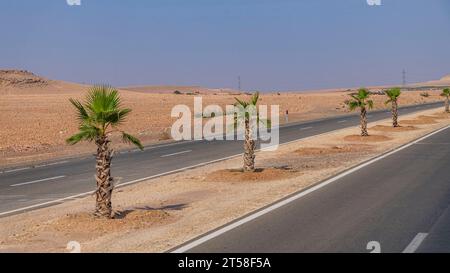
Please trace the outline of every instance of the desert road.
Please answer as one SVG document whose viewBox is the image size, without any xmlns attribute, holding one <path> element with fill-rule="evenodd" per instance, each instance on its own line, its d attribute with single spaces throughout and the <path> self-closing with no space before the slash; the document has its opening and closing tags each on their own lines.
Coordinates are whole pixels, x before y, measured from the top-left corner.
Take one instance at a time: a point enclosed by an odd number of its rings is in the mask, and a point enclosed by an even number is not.
<svg viewBox="0 0 450 273">
<path fill-rule="evenodd" d="M 93 177 L 95 168 L 93 156 L 70 159 L 30 167 L 26 166 L 10 169 L 0 170 L 0 216 L 5 216 L 45 206 L 53 205 L 60 202 L 85 195 L 94 190 L 95 186 Z M 131 150 L 117 154 L 113 161 L 112 175 L 119 180 L 119 184 L 129 184 L 137 182 L 237 155 L 242 154 L 242 141 L 185 141 L 166 145 L 149 146 L 143 152 Z M 346 127 L 359 125 L 359 118 L 358 114 L 353 114 L 293 124 L 280 127 L 280 143 L 284 143 Z M 448 163 L 450 159 L 443 156 L 448 146 L 442 145 L 424 145 L 422 149 L 431 156 L 431 151 L 435 152 L 432 158 L 441 156 L 442 162 L 423 161 L 424 166 L 414 165 L 411 169 L 411 173 L 405 173 L 405 179 L 399 180 L 398 184 L 392 185 L 386 179 L 385 183 L 393 188 L 387 189 L 379 185 L 374 191 L 381 190 L 386 190 L 386 194 L 395 190 L 400 190 L 402 183 L 412 179 L 417 179 L 427 174 L 432 178 L 441 173 L 429 173 L 431 170 L 445 172 L 436 168 Z M 342 208 L 345 204 L 329 203 L 342 194 L 348 197 L 348 193 L 335 191 L 327 194 L 331 197 L 319 198 L 320 202 L 314 209 L 325 209 L 328 204 L 335 209 Z M 400 115 L 438 107 L 442 107 L 442 102 L 404 107 L 399 110 Z M 374 121 L 391 117 L 388 110 L 369 112 L 368 121 Z M 285 249 L 276 249 L 282 245 L 276 243 L 275 238 L 281 241 L 287 237 L 278 238 L 276 235 L 270 245 L 276 250 L 297 250 L 294 240 L 287 244 Z M 361 175 L 363 184 L 354 187 L 370 187 L 374 183 L 368 183 L 367 176 Z M 405 211 L 403 217 L 410 213 L 414 214 L 427 209 L 423 208 Z M 397 224 L 406 228 L 415 228 L 415 225 L 409 226 L 399 218 Z M 443 184 L 437 184 L 430 188 L 443 187 L 438 194 L 445 194 L 446 189 Z M 230 245 L 229 249 L 250 250 L 239 245 Z M 282 231 L 296 233 L 296 222 L 288 226 L 293 229 Z M 373 206 L 384 200 L 373 197 Z M 426 187 L 419 182 L 413 183 L 408 186 Z M 349 234 L 349 240 L 365 234 Z M 248 236 L 242 242 L 250 242 L 256 237 Z M 368 191 L 360 189 L 351 192 L 363 194 Z M 425 187 L 423 192 L 417 191 L 417 197 L 427 193 Z M 313 222 L 306 221 L 305 229 L 312 226 Z M 276 226 L 268 226 L 266 231 L 275 230 Z M 386 241 L 386 248 L 397 239 L 393 238 L 391 242 Z M 298 207 L 304 207 L 304 211 L 311 207 L 307 204 Z M 395 175 L 384 170 L 380 175 L 385 174 Z M 306 248 L 308 242 L 304 240 L 305 250 L 315 250 Z M 256 245 L 262 250 L 267 249 L 262 245 Z M 394 169 L 394 164 L 385 167 Z M 327 221 L 323 228 L 330 227 Z M 405 160 L 412 160 L 408 158 L 399 163 L 406 164 Z M 205 245 L 204 249 L 208 249 L 212 245 Z M 354 245 L 355 250 L 359 250 L 359 246 Z M 301 216 L 295 220 L 303 221 Z M 315 237 L 309 237 L 311 243 Z M 219 250 L 213 246 L 210 250 Z M 359 199 L 357 194 L 354 203 Z M 331 237 L 329 244 L 334 243 Z M 342 218 L 334 220 L 346 221 Z M 332 218 L 326 220 L 332 223 Z M 320 228 L 314 231 L 321 232 Z M 316 215 L 311 213 L 309 217 Z"/>
<path fill-rule="evenodd" d="M 288 199 L 282 206 L 265 208 L 265 214 L 252 218 L 248 216 L 235 222 L 234 228 L 226 230 L 221 228 L 200 239 L 195 240 L 184 246 L 184 251 L 193 252 L 231 252 L 235 253 L 268 252 L 284 253 L 295 252 L 351 252 L 368 253 L 374 250 L 373 246 L 382 252 L 394 253 L 433 252 L 450 252 L 450 127 L 446 128 L 419 140 L 358 169 L 343 174 L 331 183 L 305 194 L 299 193 L 292 195 L 301 197 Z"/>
</svg>

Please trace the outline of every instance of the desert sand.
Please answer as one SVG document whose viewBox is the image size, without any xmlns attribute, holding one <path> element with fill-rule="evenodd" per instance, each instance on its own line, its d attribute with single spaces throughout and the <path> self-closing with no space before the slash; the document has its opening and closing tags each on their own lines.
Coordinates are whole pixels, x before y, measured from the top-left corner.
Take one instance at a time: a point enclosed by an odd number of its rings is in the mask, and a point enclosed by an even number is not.
<svg viewBox="0 0 450 273">
<path fill-rule="evenodd" d="M 68 146 L 64 140 L 77 131 L 77 122 L 74 110 L 69 102 L 69 98 L 83 99 L 89 86 L 85 85 L 46 79 L 25 71 L 0 71 L 0 167 L 5 167 L 61 157 L 75 156 L 82 154 L 91 154 L 94 149 L 94 145 L 84 145 Z M 211 89 L 199 87 L 173 86 L 132 87 L 119 90 L 125 106 L 134 110 L 122 129 L 139 137 L 145 145 L 170 140 L 169 130 L 174 120 L 170 115 L 172 107 L 178 104 L 185 104 L 192 107 L 195 95 L 202 96 L 204 105 L 215 104 L 222 106 L 235 103 L 234 96 L 243 99 L 250 97 L 244 93 L 226 89 Z M 284 112 L 289 109 L 289 122 L 314 119 L 348 113 L 344 103 L 348 97 L 349 91 L 336 91 L 329 90 L 304 93 L 295 92 L 283 93 L 266 93 L 261 95 L 261 104 L 280 104 L 280 123 L 284 122 Z M 438 91 L 430 91 L 428 98 L 422 97 L 419 91 L 413 91 L 402 94 L 399 105 L 417 104 L 441 100 Z M 373 99 L 377 109 L 384 108 L 385 97 L 381 95 L 374 95 Z M 129 146 L 121 144 L 117 136 L 113 141 L 114 149 L 125 149 Z M 177 90 L 183 94 L 173 94 Z"/>
<path fill-rule="evenodd" d="M 249 175 L 236 171 L 241 167 L 242 159 L 238 157 L 206 166 L 116 189 L 113 198 L 113 206 L 120 214 L 117 220 L 95 220 L 88 214 L 94 209 L 94 197 L 87 197 L 58 205 L 0 219 L 0 252 L 67 252 L 66 246 L 69 241 L 76 241 L 80 243 L 82 252 L 160 252 L 165 251 L 277 200 L 321 181 L 342 171 L 440 128 L 450 125 L 450 116 L 442 115 L 440 111 L 430 110 L 401 117 L 406 120 L 421 120 L 423 116 L 437 116 L 441 118 L 435 123 L 415 125 L 415 130 L 395 131 L 377 131 L 373 133 L 385 137 L 382 142 L 367 140 L 363 143 L 356 139 L 347 139 L 359 132 L 359 127 L 350 127 L 311 138 L 301 140 L 283 145 L 275 152 L 258 152 L 256 159 L 257 167 L 263 171 Z M 384 128 L 390 125 L 391 119 L 369 123 L 369 134 L 373 132 L 370 128 Z M 255 181 L 258 176 L 263 179 Z"/>
</svg>

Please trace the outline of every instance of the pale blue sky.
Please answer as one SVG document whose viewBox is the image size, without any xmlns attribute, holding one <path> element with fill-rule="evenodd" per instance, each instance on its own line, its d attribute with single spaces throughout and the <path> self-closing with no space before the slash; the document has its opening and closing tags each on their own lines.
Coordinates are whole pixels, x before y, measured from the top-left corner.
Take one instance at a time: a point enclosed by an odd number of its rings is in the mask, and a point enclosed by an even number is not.
<svg viewBox="0 0 450 273">
<path fill-rule="evenodd" d="M 450 0 L 382 0 L 382 6 L 376 7 L 367 6 L 366 0 L 121 0 L 82 0 L 82 6 L 68 6 L 65 0 L 0 0 L 0 68 L 14 68 L 27 69 L 50 78 L 89 83 L 109 83 L 116 86 L 150 84 L 173 84 L 236 88 L 238 74 L 242 77 L 242 88 L 250 90 L 301 90 L 317 88 L 348 87 L 382 84 L 401 84 L 401 70 L 407 69 L 409 82 L 434 79 L 450 73 Z"/>
</svg>

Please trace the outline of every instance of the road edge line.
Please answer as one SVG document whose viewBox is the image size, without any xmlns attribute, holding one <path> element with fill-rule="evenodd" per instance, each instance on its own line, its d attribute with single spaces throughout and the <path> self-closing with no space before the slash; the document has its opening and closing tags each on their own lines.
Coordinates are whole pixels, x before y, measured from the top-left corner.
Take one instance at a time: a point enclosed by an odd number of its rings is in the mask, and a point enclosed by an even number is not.
<svg viewBox="0 0 450 273">
<path fill-rule="evenodd" d="M 167 252 L 174 253 L 183 253 L 189 250 L 223 234 L 233 229 L 253 220 L 270 212 L 286 205 L 334 182 L 348 175 L 374 163 L 400 151 L 410 147 L 415 144 L 434 135 L 450 128 L 450 124 L 446 126 L 436 130 L 419 138 L 369 160 L 347 170 L 335 176 L 331 177 L 308 188 L 304 189 L 285 198 L 279 200 L 267 206 L 252 212 L 241 218 L 231 222 L 197 237 L 170 250 Z"/>
<path fill-rule="evenodd" d="M 408 246 L 404 249 L 402 253 L 415 253 L 415 252 L 420 246 L 427 237 L 428 235 L 428 233 L 418 233 L 413 239 Z"/>
</svg>

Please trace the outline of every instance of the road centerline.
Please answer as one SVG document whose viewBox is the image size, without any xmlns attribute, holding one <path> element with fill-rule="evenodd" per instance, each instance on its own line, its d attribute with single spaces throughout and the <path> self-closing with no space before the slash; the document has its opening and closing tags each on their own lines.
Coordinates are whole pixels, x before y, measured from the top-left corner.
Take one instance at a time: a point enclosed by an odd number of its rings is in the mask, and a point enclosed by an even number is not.
<svg viewBox="0 0 450 273">
<path fill-rule="evenodd" d="M 65 175 L 60 175 L 62 176 L 57 176 L 43 179 L 35 180 L 27 182 L 14 184 L 10 185 L 12 187 L 22 186 L 25 185 L 38 183 L 43 182 L 54 180 L 55 180 L 66 177 Z"/>
<path fill-rule="evenodd" d="M 164 155 L 160 156 L 162 158 L 169 157 L 173 156 L 187 153 L 192 152 L 192 150 L 184 150 L 186 151 L 182 151 L 174 153 Z"/>
<path fill-rule="evenodd" d="M 8 173 L 19 172 L 19 171 L 31 169 L 31 167 L 24 167 L 22 168 L 15 169 L 9 170 L 7 170 L 0 173 Z"/>
</svg>

